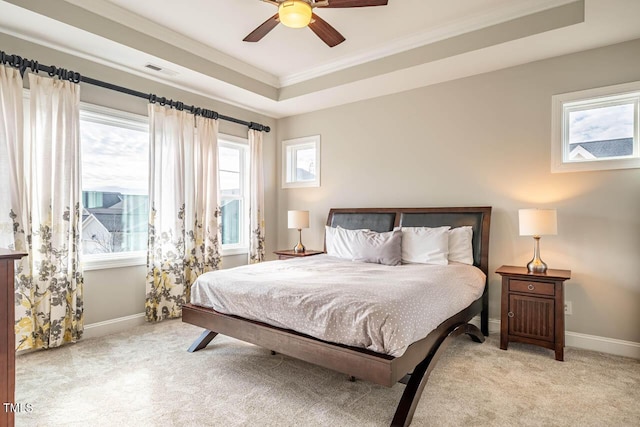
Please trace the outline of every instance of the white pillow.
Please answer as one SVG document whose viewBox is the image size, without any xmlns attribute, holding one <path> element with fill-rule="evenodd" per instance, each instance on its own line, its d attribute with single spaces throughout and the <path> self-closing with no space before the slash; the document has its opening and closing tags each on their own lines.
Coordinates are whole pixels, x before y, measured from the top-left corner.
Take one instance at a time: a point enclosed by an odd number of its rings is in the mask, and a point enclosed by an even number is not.
<svg viewBox="0 0 640 427">
<path fill-rule="evenodd" d="M 471 226 L 464 226 L 458 227 L 449 230 L 449 238 L 448 245 L 449 249 L 448 258 L 449 262 L 458 262 L 471 265 L 474 264 L 472 244 L 473 230 Z"/>
<path fill-rule="evenodd" d="M 325 237 L 326 251 L 327 255 L 350 260 L 353 260 L 353 242 L 358 231 L 370 231 L 368 230 L 349 230 L 338 227 L 325 226 Z"/>
<path fill-rule="evenodd" d="M 402 227 L 402 262 L 407 263 L 414 263 L 444 265 L 448 265 L 449 239 L 449 226 L 435 228 L 423 227 Z"/>
<path fill-rule="evenodd" d="M 350 230 L 339 227 L 334 228 L 326 226 L 326 236 L 327 254 L 331 256 L 358 261 L 383 264 L 392 266 L 401 264 L 401 246 L 402 234 L 399 229 L 393 231 L 380 233 L 364 229 L 356 230 Z"/>
</svg>

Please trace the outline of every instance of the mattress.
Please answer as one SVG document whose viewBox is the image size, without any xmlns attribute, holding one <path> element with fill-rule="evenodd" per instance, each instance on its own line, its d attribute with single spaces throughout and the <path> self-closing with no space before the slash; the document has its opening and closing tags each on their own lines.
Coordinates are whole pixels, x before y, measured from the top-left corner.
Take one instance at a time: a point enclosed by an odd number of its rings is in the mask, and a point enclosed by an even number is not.
<svg viewBox="0 0 640 427">
<path fill-rule="evenodd" d="M 326 341 L 363 348 L 397 357 L 402 355 L 409 345 L 425 337 L 445 320 L 466 308 L 483 294 L 486 275 L 479 269 L 466 264 L 436 265 L 410 264 L 391 266 L 345 260 L 324 255 L 266 262 L 202 274 L 192 286 L 190 303 L 213 309 L 220 313 L 234 315 L 302 333 Z"/>
</svg>

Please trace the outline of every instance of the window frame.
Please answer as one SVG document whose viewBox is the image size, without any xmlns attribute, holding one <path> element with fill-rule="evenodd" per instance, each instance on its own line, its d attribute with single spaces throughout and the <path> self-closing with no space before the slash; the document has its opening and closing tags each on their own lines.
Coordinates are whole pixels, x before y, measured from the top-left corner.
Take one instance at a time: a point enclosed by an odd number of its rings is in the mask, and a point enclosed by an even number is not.
<svg viewBox="0 0 640 427">
<path fill-rule="evenodd" d="M 320 187 L 321 163 L 321 154 L 320 150 L 321 140 L 320 135 L 314 135 L 287 140 L 282 140 L 282 161 L 281 180 L 283 189 L 293 188 L 316 187 Z M 315 151 L 315 157 L 316 171 L 314 180 L 299 181 L 295 178 L 296 160 L 290 162 L 288 154 L 290 150 L 295 151 L 312 147 Z M 287 180 L 287 174 L 290 173 L 293 178 L 292 182 Z"/>
<path fill-rule="evenodd" d="M 149 132 L 149 121 L 147 116 L 89 103 L 85 102 L 80 102 L 80 120 L 89 120 L 97 123 L 120 127 L 128 129 Z M 147 259 L 147 251 L 129 251 L 125 252 L 116 252 L 97 254 L 82 254 L 81 256 L 83 271 L 146 265 Z M 82 198 L 82 187 L 80 197 Z"/>
<path fill-rule="evenodd" d="M 552 124 L 551 147 L 551 172 L 556 173 L 640 168 L 640 82 L 627 83 L 555 95 L 552 96 Z M 583 161 L 573 161 L 569 160 L 570 148 L 568 119 L 571 112 L 610 106 L 625 105 L 630 103 L 634 105 L 633 156 L 606 158 Z"/>
<path fill-rule="evenodd" d="M 247 254 L 249 250 L 249 234 L 247 230 L 249 214 L 248 212 L 249 206 L 248 195 L 249 197 L 249 146 L 248 139 L 231 135 L 219 133 L 218 138 L 218 182 L 220 179 L 220 173 L 221 169 L 219 151 L 219 147 L 224 147 L 241 150 L 241 161 L 239 166 L 240 174 L 240 187 L 242 194 L 236 197 L 224 196 L 227 198 L 238 199 L 242 201 L 242 211 L 240 221 L 240 242 L 236 244 L 221 244 L 221 255 L 224 256 Z M 223 195 L 219 191 L 219 203 L 221 207 Z M 220 222 L 219 226 L 222 227 L 222 218 L 220 215 Z"/>
</svg>

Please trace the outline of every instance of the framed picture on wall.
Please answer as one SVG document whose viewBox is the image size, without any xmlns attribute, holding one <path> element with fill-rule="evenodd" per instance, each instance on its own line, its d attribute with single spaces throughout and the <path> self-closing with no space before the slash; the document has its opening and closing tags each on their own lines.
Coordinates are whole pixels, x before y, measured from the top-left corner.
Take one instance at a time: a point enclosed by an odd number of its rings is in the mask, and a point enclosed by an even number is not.
<svg viewBox="0 0 640 427">
<path fill-rule="evenodd" d="M 282 188 L 320 187 L 320 135 L 315 135 L 282 141 Z"/>
</svg>

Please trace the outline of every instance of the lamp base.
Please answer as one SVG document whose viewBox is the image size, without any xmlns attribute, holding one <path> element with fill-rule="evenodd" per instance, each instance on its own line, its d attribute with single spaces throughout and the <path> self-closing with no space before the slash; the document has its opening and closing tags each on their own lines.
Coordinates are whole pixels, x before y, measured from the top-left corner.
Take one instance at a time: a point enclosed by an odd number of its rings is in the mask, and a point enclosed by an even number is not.
<svg viewBox="0 0 640 427">
<path fill-rule="evenodd" d="M 529 272 L 534 273 L 545 273 L 547 270 L 547 264 L 542 261 L 540 257 L 540 251 L 539 246 L 540 236 L 533 236 L 534 240 L 534 255 L 532 260 L 527 264 L 527 268 Z"/>
<path fill-rule="evenodd" d="M 294 252 L 297 253 L 303 253 L 305 252 L 305 248 L 301 241 L 301 229 L 298 229 L 299 233 L 299 240 L 297 244 L 293 249 Z"/>
<path fill-rule="evenodd" d="M 547 270 L 547 264 L 545 263 L 540 259 L 536 259 L 534 258 L 527 264 L 527 268 L 529 272 L 534 273 L 545 273 Z"/>
</svg>

